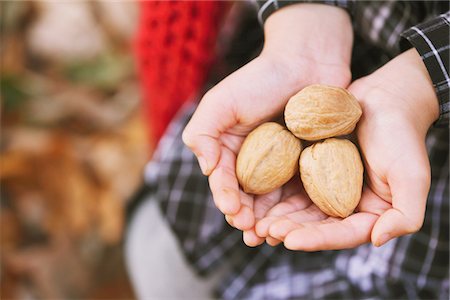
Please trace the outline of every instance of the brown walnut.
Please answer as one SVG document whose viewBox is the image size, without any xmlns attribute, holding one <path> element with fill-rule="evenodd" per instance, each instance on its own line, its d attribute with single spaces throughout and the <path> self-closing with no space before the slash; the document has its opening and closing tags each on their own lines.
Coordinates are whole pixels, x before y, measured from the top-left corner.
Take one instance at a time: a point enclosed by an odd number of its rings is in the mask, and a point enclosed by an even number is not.
<svg viewBox="0 0 450 300">
<path fill-rule="evenodd" d="M 237 158 L 236 167 L 236 174 L 239 182 L 245 192 L 253 194 L 266 194 L 280 187 L 292 178 L 298 170 L 298 162 L 301 149 L 301 142 L 284 127 L 274 122 L 269 122 L 261 125 L 252 131 L 246 138 L 241 148 Z"/>
<path fill-rule="evenodd" d="M 360 201 L 363 183 L 363 165 L 357 148 L 351 141 L 341 139 L 331 138 L 322 142 L 316 143 L 309 147 L 305 148 L 300 157 L 299 163 L 300 167 L 300 174 L 305 190 L 313 202 L 325 213 L 330 216 L 345 218 L 352 213 Z"/>
<path fill-rule="evenodd" d="M 312 141 L 338 136 L 350 134 L 354 129 L 362 114 L 362 110 L 356 98 L 346 90 L 341 88 L 323 85 L 312 85 L 305 88 L 290 98 L 285 108 L 285 120 L 287 128 L 297 137 L 305 140 Z"/>
</svg>

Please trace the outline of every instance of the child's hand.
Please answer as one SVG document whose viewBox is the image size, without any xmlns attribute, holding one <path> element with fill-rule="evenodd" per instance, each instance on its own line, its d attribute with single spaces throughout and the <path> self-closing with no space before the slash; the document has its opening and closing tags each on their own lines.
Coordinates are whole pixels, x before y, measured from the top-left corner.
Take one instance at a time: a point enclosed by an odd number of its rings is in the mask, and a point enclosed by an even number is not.
<svg viewBox="0 0 450 300">
<path fill-rule="evenodd" d="M 356 213 L 344 219 L 327 218 L 313 209 L 314 205 L 306 209 L 295 209 L 292 203 L 286 204 L 280 203 L 268 212 L 268 217 L 257 224 L 257 232 L 284 241 L 286 247 L 295 250 L 317 250 L 351 248 L 370 241 L 378 247 L 393 238 L 418 231 L 423 223 L 427 196 L 430 186 L 430 168 L 425 145 L 425 137 L 428 130 L 439 114 L 438 103 L 429 75 L 419 55 L 414 48 L 397 57 L 374 73 L 353 83 L 349 89 L 360 101 L 363 108 L 363 115 L 357 127 L 357 135 L 364 160 L 367 184 L 364 186 L 362 198 Z M 271 215 L 282 205 L 290 213 L 275 217 Z M 314 211 L 315 222 L 311 224 L 311 215 L 307 209 Z"/>
<path fill-rule="evenodd" d="M 195 153 L 204 174 L 209 176 L 209 182 L 216 206 L 226 215 L 227 221 L 238 229 L 249 230 L 244 236 L 244 240 L 250 245 L 255 245 L 264 241 L 254 234 L 253 228 L 256 218 L 262 218 L 265 214 L 281 197 L 281 189 L 254 202 L 253 196 L 243 193 L 239 188 L 235 172 L 235 159 L 242 143 L 248 133 L 262 123 L 280 116 L 289 97 L 307 85 L 317 83 L 346 87 L 352 78 L 349 69 L 353 34 L 349 16 L 343 9 L 320 4 L 298 4 L 281 9 L 269 17 L 265 25 L 265 44 L 261 55 L 248 64 L 226 78 L 205 95 L 183 134 L 183 139 L 187 146 Z"/>
</svg>

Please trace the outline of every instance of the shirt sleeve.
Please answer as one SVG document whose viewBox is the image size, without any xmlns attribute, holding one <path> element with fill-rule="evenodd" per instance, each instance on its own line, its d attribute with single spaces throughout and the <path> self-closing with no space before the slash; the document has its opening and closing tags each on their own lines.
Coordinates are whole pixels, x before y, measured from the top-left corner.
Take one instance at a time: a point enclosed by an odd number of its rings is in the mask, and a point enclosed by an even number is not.
<svg viewBox="0 0 450 300">
<path fill-rule="evenodd" d="M 313 3 L 326 4 L 335 6 L 340 7 L 347 10 L 351 14 L 353 13 L 356 0 L 326 0 L 322 1 L 312 0 L 299 0 L 295 1 L 273 0 L 266 0 L 260 1 L 258 0 L 257 3 L 259 8 L 258 11 L 258 18 L 259 22 L 263 25 L 266 20 L 272 13 L 281 8 L 289 5 L 301 3 Z"/>
<path fill-rule="evenodd" d="M 434 126 L 439 127 L 444 126 L 448 126 L 449 122 L 450 100 L 450 83 L 449 72 L 450 50 L 450 11 L 425 22 L 410 28 L 401 34 L 402 38 L 400 45 L 401 49 L 405 50 L 413 45 L 419 53 L 430 75 L 439 103 L 440 114 L 439 119 L 435 122 Z"/>
</svg>

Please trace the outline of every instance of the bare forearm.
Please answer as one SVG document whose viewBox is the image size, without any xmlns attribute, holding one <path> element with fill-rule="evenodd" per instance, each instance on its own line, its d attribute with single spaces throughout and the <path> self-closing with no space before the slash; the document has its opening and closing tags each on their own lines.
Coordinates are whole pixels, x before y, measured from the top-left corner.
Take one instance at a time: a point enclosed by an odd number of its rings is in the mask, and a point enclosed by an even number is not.
<svg viewBox="0 0 450 300">
<path fill-rule="evenodd" d="M 350 67 L 351 53 L 353 42 L 353 36 L 351 20 L 349 14 L 342 8 L 321 4 L 313 4 L 301 3 L 282 8 L 271 15 L 264 24 L 265 38 L 265 43 L 262 56 L 274 57 L 293 67 L 293 72 L 303 72 L 308 71 L 314 75 L 322 75 L 335 68 L 344 69 L 348 70 L 348 80 L 351 80 Z M 311 77 L 311 83 L 316 83 L 324 79 L 319 76 Z M 305 70 L 305 61 L 315 68 L 315 70 Z M 322 68 L 325 70 L 319 71 L 316 70 Z"/>
<path fill-rule="evenodd" d="M 389 107 L 397 114 L 414 124 L 420 133 L 424 136 L 430 127 L 437 119 L 439 115 L 439 103 L 428 72 L 420 56 L 414 48 L 412 48 L 398 56 L 374 73 L 365 79 L 370 85 L 369 93 L 377 93 L 377 89 L 381 89 L 390 93 L 397 99 L 395 103 L 390 103 L 385 107 Z M 382 103 L 386 99 L 378 99 L 376 104 L 375 102 L 364 103 L 368 110 L 378 109 L 386 106 Z M 388 114 L 392 112 L 385 112 Z"/>
</svg>

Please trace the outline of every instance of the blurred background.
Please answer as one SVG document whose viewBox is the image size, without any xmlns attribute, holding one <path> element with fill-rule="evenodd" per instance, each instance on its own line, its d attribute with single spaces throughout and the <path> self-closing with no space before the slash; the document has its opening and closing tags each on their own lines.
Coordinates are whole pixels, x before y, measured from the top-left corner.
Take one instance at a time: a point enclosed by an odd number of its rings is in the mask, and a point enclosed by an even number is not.
<svg viewBox="0 0 450 300">
<path fill-rule="evenodd" d="M 140 99 L 131 46 L 138 18 L 137 2 L 94 2 L 80 1 L 44 2 L 0 1 L 1 36 L 0 47 L 1 69 L 1 110 L 0 169 L 1 201 L 0 224 L 1 232 L 0 261 L 1 299 L 67 299 L 71 298 L 120 299 L 134 298 L 125 270 L 122 250 L 125 206 L 142 182 L 142 170 L 152 151 L 148 133 L 144 124 L 140 107 Z"/>
</svg>

